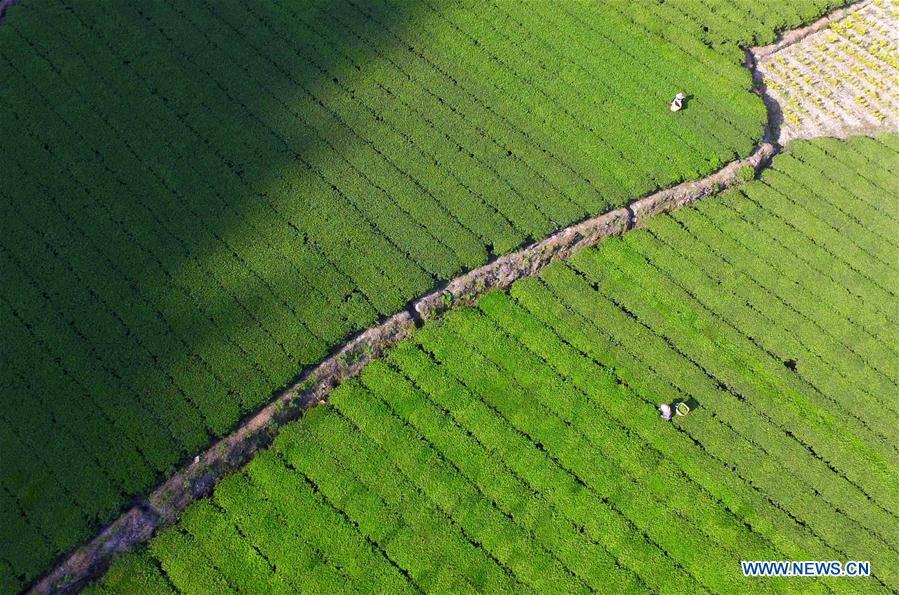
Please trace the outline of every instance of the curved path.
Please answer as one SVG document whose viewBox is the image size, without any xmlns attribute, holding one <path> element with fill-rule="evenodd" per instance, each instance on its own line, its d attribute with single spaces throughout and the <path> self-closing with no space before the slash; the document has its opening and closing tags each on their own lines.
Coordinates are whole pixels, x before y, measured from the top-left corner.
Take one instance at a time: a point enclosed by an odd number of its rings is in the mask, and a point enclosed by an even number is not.
<svg viewBox="0 0 899 595">
<path fill-rule="evenodd" d="M 305 409 L 325 402 L 331 390 L 340 382 L 357 374 L 370 361 L 377 358 L 388 348 L 410 335 L 416 326 L 454 307 L 472 302 L 487 291 L 509 287 L 516 280 L 536 274 L 550 262 L 568 258 L 580 249 L 595 245 L 610 235 L 619 235 L 639 226 L 648 218 L 680 207 L 740 183 L 765 167 L 780 148 L 779 142 L 786 137 L 782 131 L 783 111 L 775 97 L 766 92 L 767 75 L 761 70 L 782 51 L 868 5 L 864 2 L 835 12 L 811 25 L 788 33 L 776 44 L 747 51 L 746 65 L 753 73 L 757 92 L 762 95 L 769 112 L 769 121 L 763 141 L 749 157 L 732 162 L 717 172 L 698 181 L 688 182 L 632 202 L 628 205 L 563 229 L 542 240 L 454 279 L 441 288 L 413 302 L 404 310 L 347 342 L 334 354 L 277 395 L 269 404 L 241 424 L 236 431 L 217 442 L 99 533 L 94 539 L 78 548 L 30 589 L 30 593 L 75 592 L 103 572 L 115 555 L 130 550 L 149 539 L 158 530 L 172 524 L 190 503 L 209 494 L 220 479 L 245 465 L 257 450 L 270 444 L 282 426 L 301 417 Z M 0 0 L 0 16 L 8 1 Z"/>
</svg>

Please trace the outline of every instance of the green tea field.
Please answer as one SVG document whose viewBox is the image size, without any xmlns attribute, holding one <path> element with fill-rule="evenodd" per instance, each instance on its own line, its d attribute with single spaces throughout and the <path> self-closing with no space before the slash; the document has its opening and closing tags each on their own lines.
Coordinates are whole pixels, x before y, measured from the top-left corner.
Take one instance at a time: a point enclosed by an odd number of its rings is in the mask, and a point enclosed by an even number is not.
<svg viewBox="0 0 899 595">
<path fill-rule="evenodd" d="M 449 312 L 336 390 L 330 402 L 283 430 L 275 445 L 185 513 L 178 525 L 159 534 L 145 550 L 119 560 L 92 592 L 424 592 L 654 592 L 839 591 L 888 593 L 899 588 L 899 517 L 897 368 L 899 206 L 892 181 L 899 172 L 898 137 L 794 143 L 759 180 L 690 208 L 656 218 L 645 228 L 599 245 L 510 288 L 484 296 L 476 308 Z M 874 576 L 866 579 L 807 579 L 798 587 L 787 579 L 746 579 L 738 562 L 746 560 L 870 560 Z M 661 422 L 655 404 L 675 399 L 694 402 L 694 413 L 673 422 Z"/>
<path fill-rule="evenodd" d="M 899 590 L 899 248 L 899 67 L 894 46 L 899 0 L 564 0 L 270 0 L 0 0 L 0 593 L 153 592 L 521 591 L 684 592 Z M 448 291 L 454 281 L 504 262 L 606 216 L 617 225 L 570 249 L 461 298 Z M 740 560 L 871 560 L 867 579 L 747 579 Z M 293 391 L 307 400 L 263 428 L 254 421 Z M 401 315 L 409 332 L 371 347 L 368 336 Z M 657 405 L 687 400 L 694 411 L 671 422 L 660 419 Z M 249 428 L 263 436 L 234 456 L 225 443 Z M 444 292 L 441 314 L 423 315 L 415 304 Z M 222 463 L 203 476 L 183 474 L 219 455 Z M 152 498 L 174 481 L 164 507 Z"/>
</svg>

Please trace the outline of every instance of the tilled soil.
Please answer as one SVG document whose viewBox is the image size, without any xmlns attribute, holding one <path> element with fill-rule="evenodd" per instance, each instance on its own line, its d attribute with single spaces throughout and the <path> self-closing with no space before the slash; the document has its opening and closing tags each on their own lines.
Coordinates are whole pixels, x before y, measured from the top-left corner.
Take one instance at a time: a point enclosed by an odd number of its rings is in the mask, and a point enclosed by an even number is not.
<svg viewBox="0 0 899 595">
<path fill-rule="evenodd" d="M 809 139 L 821 136 L 846 137 L 852 135 L 899 130 L 899 60 L 893 50 L 899 41 L 899 34 L 895 25 L 899 4 L 896 0 L 869 0 L 834 20 L 825 28 L 773 52 L 757 54 L 757 67 L 769 98 L 778 105 L 782 118 L 779 128 L 778 143 L 783 144 L 793 139 Z"/>
</svg>

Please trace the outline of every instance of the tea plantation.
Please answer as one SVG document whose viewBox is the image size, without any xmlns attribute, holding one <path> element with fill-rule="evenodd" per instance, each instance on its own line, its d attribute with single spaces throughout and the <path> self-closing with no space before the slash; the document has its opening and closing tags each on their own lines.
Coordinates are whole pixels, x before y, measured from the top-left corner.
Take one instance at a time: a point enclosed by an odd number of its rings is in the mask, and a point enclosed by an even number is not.
<svg viewBox="0 0 899 595">
<path fill-rule="evenodd" d="M 742 63 L 741 44 L 770 41 L 777 30 L 814 19 L 837 4 L 832 0 L 661 3 L 435 2 L 328 0 L 149 2 L 130 0 L 19 0 L 0 24 L 0 271 L 0 454 L 0 591 L 20 590 L 154 486 L 348 338 L 452 277 L 555 230 L 680 181 L 699 178 L 753 149 L 762 138 L 766 112 Z M 687 109 L 672 115 L 667 104 L 678 90 L 688 92 Z M 763 13 L 766 18 L 745 29 L 741 23 Z"/>
<path fill-rule="evenodd" d="M 571 592 L 895 592 L 899 587 L 899 451 L 897 255 L 899 136 L 794 142 L 757 181 L 651 221 L 646 227 L 604 242 L 480 302 L 431 323 L 334 392 L 329 403 L 284 429 L 272 448 L 259 454 L 244 471 L 221 482 L 211 498 L 191 506 L 177 525 L 159 534 L 146 549 L 119 559 L 91 593 L 165 592 L 508 591 Z M 745 579 L 740 560 L 870 560 L 872 576 L 864 578 Z M 692 403 L 693 411 L 670 422 L 660 419 L 656 404 L 677 400 Z"/>
</svg>

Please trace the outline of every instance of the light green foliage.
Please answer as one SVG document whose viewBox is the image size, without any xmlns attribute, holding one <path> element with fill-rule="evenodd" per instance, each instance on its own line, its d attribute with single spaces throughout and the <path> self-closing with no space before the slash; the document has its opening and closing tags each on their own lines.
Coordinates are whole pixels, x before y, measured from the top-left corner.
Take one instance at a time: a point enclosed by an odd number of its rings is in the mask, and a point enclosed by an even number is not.
<svg viewBox="0 0 899 595">
<path fill-rule="evenodd" d="M 679 40 L 689 40 L 711 46 L 729 55 L 736 55 L 741 48 L 765 45 L 774 42 L 778 34 L 811 22 L 836 8 L 848 4 L 847 0 L 796 0 L 786 3 L 776 0 L 733 0 L 729 2 L 705 2 L 701 0 L 680 0 L 676 2 L 661 0 L 614 0 L 608 4 L 616 7 L 634 20 L 652 29 L 676 30 Z"/>
<path fill-rule="evenodd" d="M 160 568 L 177 590 L 221 583 L 246 591 L 302 590 L 422 591 L 779 592 L 887 592 L 899 589 L 899 486 L 896 477 L 899 408 L 896 404 L 899 315 L 899 267 L 894 258 L 899 237 L 884 233 L 896 220 L 898 195 L 880 174 L 883 159 L 896 157 L 889 138 L 793 143 L 757 181 L 649 222 L 647 226 L 549 267 L 540 275 L 483 297 L 476 308 L 455 309 L 422 329 L 333 393 L 328 404 L 290 426 L 241 473 L 222 482 L 211 500 L 198 503 L 144 552 L 124 557 L 95 588 L 124 593 L 123 570 L 133 565 L 136 578 L 156 585 Z M 738 562 L 753 560 L 871 560 L 874 577 L 862 579 L 744 579 Z M 657 403 L 691 399 L 698 407 L 670 423 L 659 418 Z M 181 573 L 188 560 L 197 565 L 198 580 Z M 879 228 L 866 208 L 884 218 Z"/>
<path fill-rule="evenodd" d="M 102 584 L 94 584 L 84 592 L 100 595 L 104 593 L 137 593 L 149 595 L 163 595 L 171 592 L 171 585 L 162 573 L 155 560 L 150 557 L 146 551 L 136 554 L 122 557 L 114 561 L 111 567 L 107 570 Z"/>
<path fill-rule="evenodd" d="M 739 168 L 739 175 L 740 179 L 744 182 L 748 182 L 752 180 L 755 176 L 755 169 L 749 165 L 745 165 Z"/>
</svg>

